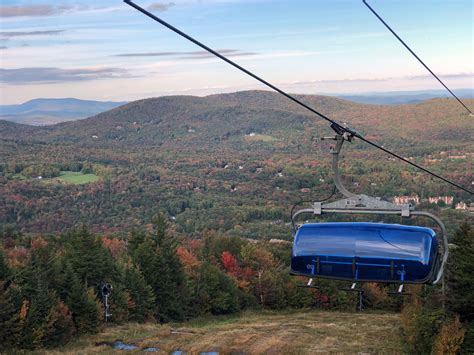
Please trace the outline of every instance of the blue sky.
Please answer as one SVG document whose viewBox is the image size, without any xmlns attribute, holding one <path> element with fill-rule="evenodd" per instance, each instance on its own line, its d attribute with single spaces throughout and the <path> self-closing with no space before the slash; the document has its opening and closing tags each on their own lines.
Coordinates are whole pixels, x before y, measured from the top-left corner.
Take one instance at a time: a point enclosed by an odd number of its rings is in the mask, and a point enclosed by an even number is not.
<svg viewBox="0 0 474 355">
<path fill-rule="evenodd" d="M 195 95 L 265 88 L 228 65 L 202 53 L 200 49 L 162 27 L 120 1 L 22 1 L 2 0 L 0 8 L 0 100 L 2 104 L 20 103 L 37 97 L 71 97 L 102 100 L 132 100 L 149 97 L 178 94 Z M 382 25 L 359 0 L 168 0 L 162 1 L 134 0 L 139 4 L 215 49 L 220 50 L 237 62 L 286 90 L 295 93 L 353 93 L 440 89 L 439 85 Z M 452 88 L 473 88 L 474 57 L 473 50 L 473 0 L 368 0 L 371 4 L 430 67 Z"/>
</svg>

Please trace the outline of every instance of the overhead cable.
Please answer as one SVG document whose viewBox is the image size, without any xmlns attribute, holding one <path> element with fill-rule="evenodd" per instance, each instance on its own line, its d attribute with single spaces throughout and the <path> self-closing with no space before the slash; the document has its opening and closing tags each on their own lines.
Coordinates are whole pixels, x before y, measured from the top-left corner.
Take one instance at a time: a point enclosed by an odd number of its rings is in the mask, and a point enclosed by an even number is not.
<svg viewBox="0 0 474 355">
<path fill-rule="evenodd" d="M 351 136 L 358 138 L 372 146 L 377 148 L 394 157 L 417 168 L 462 190 L 471 194 L 474 194 L 474 192 L 423 167 L 404 158 L 398 154 L 394 153 L 378 144 L 370 141 L 355 131 L 340 124 L 334 120 L 321 113 L 304 103 L 300 100 L 265 80 L 248 70 L 221 54 L 194 38 L 143 8 L 136 4 L 130 0 L 124 0 L 125 3 L 181 36 L 212 54 L 248 75 L 301 106 L 325 120 L 331 123 L 332 128 L 336 130 L 345 132 Z"/>
<path fill-rule="evenodd" d="M 418 56 L 400 37 L 382 18 L 367 2 L 366 0 L 363 0 L 363 2 L 368 8 L 380 21 L 402 44 L 429 72 L 433 77 L 437 79 L 440 84 L 464 107 L 472 116 L 474 114 L 461 99 L 451 90 L 448 87 Z"/>
</svg>

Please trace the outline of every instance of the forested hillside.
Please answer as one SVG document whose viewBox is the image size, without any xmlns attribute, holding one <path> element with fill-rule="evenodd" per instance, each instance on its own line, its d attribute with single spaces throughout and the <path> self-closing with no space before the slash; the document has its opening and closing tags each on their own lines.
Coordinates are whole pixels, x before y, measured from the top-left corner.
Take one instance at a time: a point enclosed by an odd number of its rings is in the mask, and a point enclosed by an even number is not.
<svg viewBox="0 0 474 355">
<path fill-rule="evenodd" d="M 176 229 L 180 233 L 197 235 L 208 229 L 251 238 L 289 238 L 288 211 L 296 201 L 316 199 L 326 196 L 332 190 L 329 143 L 319 141 L 320 137 L 334 134 L 326 123 L 274 93 L 261 91 L 250 91 L 204 97 L 179 96 L 140 100 L 84 120 L 45 127 L 34 127 L 0 121 L 0 226 L 28 233 L 59 233 L 86 223 L 96 232 L 125 236 L 130 229 L 150 222 L 152 217 L 161 211 L 172 219 Z M 329 97 L 315 96 L 299 96 L 303 101 L 387 147 L 468 187 L 473 180 L 473 119 L 464 113 L 452 99 L 438 99 L 412 105 L 390 106 L 364 105 Z M 445 218 L 456 225 L 466 218 L 466 212 L 457 212 L 453 208 L 457 202 L 471 203 L 470 196 L 400 163 L 360 142 L 345 145 L 343 152 L 344 179 L 351 190 L 390 199 L 397 195 L 419 195 L 423 201 L 432 196 L 453 196 L 454 202 L 441 212 Z M 428 208 L 439 210 L 440 206 L 426 203 Z"/>
</svg>

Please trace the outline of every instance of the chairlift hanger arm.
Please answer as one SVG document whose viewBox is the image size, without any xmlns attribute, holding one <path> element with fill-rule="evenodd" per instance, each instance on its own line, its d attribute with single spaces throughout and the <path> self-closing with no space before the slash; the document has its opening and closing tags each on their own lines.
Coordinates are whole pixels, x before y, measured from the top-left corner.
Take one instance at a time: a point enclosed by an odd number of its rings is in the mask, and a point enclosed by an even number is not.
<svg viewBox="0 0 474 355">
<path fill-rule="evenodd" d="M 474 192 L 454 182 L 442 177 L 415 163 L 411 162 L 403 157 L 384 148 L 378 144 L 370 141 L 355 131 L 340 124 L 334 120 L 321 113 L 304 103 L 300 100 L 260 77 L 221 54 L 177 28 L 136 4 L 130 0 L 124 0 L 125 3 L 179 35 L 241 71 L 292 101 L 318 116 L 331 124 L 331 128 L 335 130 L 338 135 L 342 133 L 349 137 L 356 137 L 368 144 L 383 151 L 388 154 L 413 166 L 451 185 L 471 194 L 474 194 Z"/>
<path fill-rule="evenodd" d="M 322 138 L 336 140 L 336 146 L 330 150 L 333 156 L 332 167 L 334 176 L 335 188 L 347 198 L 330 202 L 320 201 L 314 202 L 312 208 L 308 208 L 300 210 L 293 214 L 294 207 L 291 212 L 291 220 L 294 234 L 296 235 L 298 228 L 295 224 L 296 217 L 305 214 L 310 214 L 314 216 L 331 213 L 338 214 L 358 214 L 381 215 L 398 215 L 402 217 L 421 216 L 429 218 L 437 224 L 441 231 L 442 249 L 442 257 L 440 267 L 433 282 L 435 284 L 439 282 L 442 278 L 449 254 L 446 228 L 441 220 L 431 213 L 422 211 L 414 211 L 414 207 L 410 204 L 399 205 L 376 198 L 361 194 L 357 195 L 352 193 L 345 188 L 340 178 L 339 167 L 339 154 L 346 139 L 342 135 L 338 134 L 334 137 Z"/>
</svg>

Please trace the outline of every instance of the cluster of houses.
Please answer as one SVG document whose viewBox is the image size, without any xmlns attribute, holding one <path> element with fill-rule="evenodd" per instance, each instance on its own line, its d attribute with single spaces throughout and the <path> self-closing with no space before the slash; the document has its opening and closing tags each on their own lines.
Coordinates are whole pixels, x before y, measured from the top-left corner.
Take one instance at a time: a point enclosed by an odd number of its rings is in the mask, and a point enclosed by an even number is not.
<svg viewBox="0 0 474 355">
<path fill-rule="evenodd" d="M 418 195 L 413 195 L 409 196 L 395 196 L 392 201 L 396 204 L 406 204 L 411 203 L 415 205 L 420 203 L 421 199 Z M 435 197 L 429 197 L 428 202 L 433 204 L 437 204 L 442 201 L 447 206 L 453 205 L 454 200 L 454 196 L 437 196 Z M 468 211 L 474 213 L 474 203 L 470 203 L 470 205 L 463 201 L 462 201 L 455 204 L 455 210 L 461 210 Z"/>
</svg>

